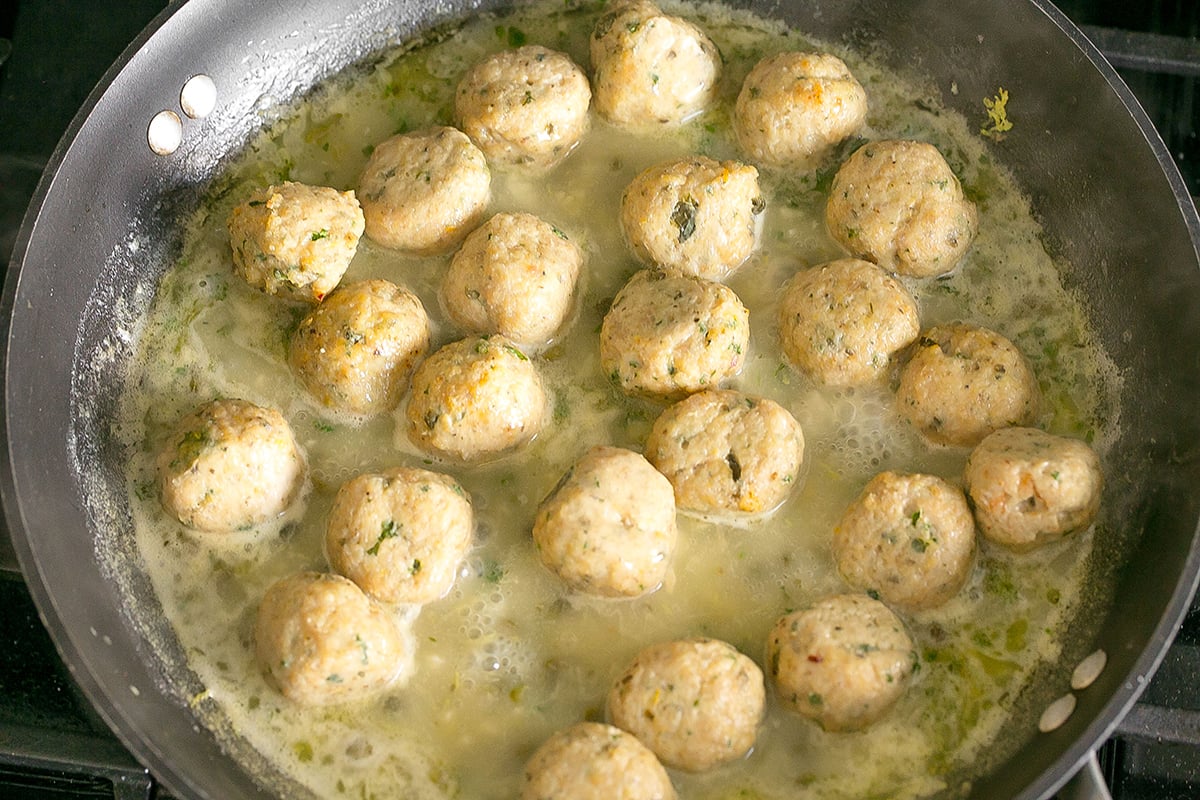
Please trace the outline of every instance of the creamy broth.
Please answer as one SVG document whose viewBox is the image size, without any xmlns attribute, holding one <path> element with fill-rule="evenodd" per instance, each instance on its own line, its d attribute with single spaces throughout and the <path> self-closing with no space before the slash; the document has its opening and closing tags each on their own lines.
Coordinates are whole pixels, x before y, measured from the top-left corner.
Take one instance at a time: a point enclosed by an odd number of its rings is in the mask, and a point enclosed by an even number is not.
<svg viewBox="0 0 1200 800">
<path fill-rule="evenodd" d="M 806 437 L 807 479 L 773 517 L 745 526 L 725 526 L 681 516 L 679 545 L 665 586 L 643 600 L 603 601 L 572 595 L 539 562 L 529 535 L 536 506 L 575 459 L 591 444 L 611 443 L 639 450 L 661 406 L 624 397 L 603 376 L 598 355 L 599 322 L 620 285 L 639 268 L 622 239 L 616 212 L 621 191 L 640 170 L 665 158 L 691 153 L 737 158 L 727 118 L 743 77 L 762 55 L 786 49 L 822 49 L 841 55 L 868 91 L 871 107 L 865 138 L 917 138 L 938 145 L 980 208 L 980 235 L 962 266 L 946 279 L 906 282 L 921 306 L 922 328 L 959 318 L 992 327 L 1013 339 L 1035 366 L 1045 397 L 1044 428 L 1086 438 L 1101 450 L 1115 438 L 1117 379 L 1042 245 L 1027 203 L 966 120 L 939 110 L 930 90 L 884 71 L 867 58 L 738 13 L 666 3 L 706 29 L 726 58 L 719 104 L 682 129 L 652 137 L 620 132 L 593 118 L 591 131 L 566 162 L 544 177 L 494 170 L 491 212 L 530 211 L 553 223 L 581 245 L 587 257 L 571 323 L 536 362 L 553 394 L 554 418 L 532 445 L 479 467 L 431 461 L 409 444 L 397 416 L 384 416 L 358 428 L 317 410 L 290 375 L 285 359 L 288 334 L 308 309 L 256 293 L 233 275 L 225 222 L 230 209 L 257 188 L 286 179 L 352 189 L 372 145 L 398 131 L 449 122 L 454 86 L 467 68 L 489 52 L 526 42 L 563 50 L 587 68 L 587 38 L 599 9 L 542 7 L 470 22 L 448 37 L 358 66 L 286 114 L 231 165 L 188 226 L 183 255 L 165 277 L 145 328 L 120 427 L 133 452 L 129 483 L 140 552 L 166 614 L 204 688 L 194 705 L 320 796 L 503 798 L 517 794 L 523 762 L 550 733 L 582 719 L 600 719 L 609 684 L 639 649 L 653 642 L 702 634 L 727 640 L 761 663 L 768 630 L 780 615 L 845 587 L 829 553 L 832 525 L 869 478 L 879 470 L 928 471 L 959 483 L 967 450 L 930 447 L 896 415 L 889 387 L 836 392 L 818 387 L 783 363 L 774 327 L 777 289 L 798 269 L 843 255 L 822 223 L 827 173 L 797 177 L 762 169 L 767 206 L 761 250 L 728 281 L 751 311 L 752 343 L 745 367 L 733 386 L 778 400 L 800 420 Z M 701 775 L 671 774 L 681 798 L 903 798 L 958 791 L 992 760 L 997 732 L 1038 669 L 1060 657 L 1062 635 L 1082 599 L 1093 530 L 1025 556 L 1014 557 L 982 542 L 969 586 L 943 608 L 904 616 L 921 657 L 916 681 L 894 710 L 864 733 L 829 734 L 771 702 L 755 749 L 748 758 Z M 450 595 L 423 608 L 397 611 L 411 623 L 416 665 L 411 679 L 368 704 L 317 710 L 293 706 L 267 685 L 253 661 L 252 626 L 258 601 L 270 583 L 300 570 L 328 570 L 321 546 L 332 493 L 351 475 L 400 464 L 423 465 L 452 474 L 470 491 L 477 513 L 476 541 Z M 308 454 L 313 489 L 305 507 L 269 529 L 221 540 L 189 532 L 164 514 L 157 497 L 152 460 L 177 418 L 218 395 L 281 408 Z M 435 347 L 457 338 L 436 297 L 449 258 L 407 258 L 364 239 L 344 282 L 380 276 L 416 291 L 433 319 Z"/>
</svg>

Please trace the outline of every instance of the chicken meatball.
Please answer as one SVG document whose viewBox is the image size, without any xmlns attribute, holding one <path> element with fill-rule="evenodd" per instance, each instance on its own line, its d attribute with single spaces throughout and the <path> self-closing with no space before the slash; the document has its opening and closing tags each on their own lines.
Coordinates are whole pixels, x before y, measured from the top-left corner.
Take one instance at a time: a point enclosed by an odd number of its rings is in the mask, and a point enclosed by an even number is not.
<svg viewBox="0 0 1200 800">
<path fill-rule="evenodd" d="M 592 448 L 572 466 L 537 510 L 533 530 L 534 541 L 543 563 L 574 591 L 605 597 L 636 597 L 655 591 L 666 576 L 676 541 L 675 503 L 671 484 L 639 454 L 617 447 L 601 446 Z"/>
<path fill-rule="evenodd" d="M 164 508 L 184 525 L 204 532 L 227 533 L 247 529 L 278 517 L 307 490 L 305 458 L 286 419 L 278 411 L 236 399 L 220 399 L 204 405 L 180 421 L 157 459 L 161 498 Z"/>
<path fill-rule="evenodd" d="M 581 249 L 559 229 L 533 215 L 525 213 L 502 213 L 494 216 L 470 234 L 452 260 L 441 287 L 441 299 L 450 318 L 461 327 L 474 333 L 499 333 L 526 348 L 546 345 L 563 324 L 571 310 L 573 297 L 583 258 Z"/>
<path fill-rule="evenodd" d="M 945 445 L 974 446 L 990 433 L 1002 427 L 1028 425 L 1036 419 L 1040 402 L 1040 391 L 1031 367 L 1013 343 L 992 330 L 965 324 L 949 324 L 931 328 L 919 337 L 914 355 L 901 371 L 897 394 L 899 412 L 932 441 Z"/>
<path fill-rule="evenodd" d="M 605 373 L 626 393 L 650 398 L 677 399 L 705 388 L 714 388 L 741 370 L 749 343 L 749 312 L 731 288 L 718 283 L 674 271 L 644 270 L 634 275 L 618 293 L 602 322 L 600 337 L 600 358 Z"/>
<path fill-rule="evenodd" d="M 962 491 L 933 475 L 882 472 L 870 480 L 858 498 L 846 510 L 833 531 L 832 548 L 839 572 L 851 587 L 875 594 L 886 602 L 913 611 L 941 606 L 955 595 L 965 583 L 973 567 L 975 544 L 974 520 Z"/>
<path fill-rule="evenodd" d="M 547 169 L 557 164 L 569 154 L 587 130 L 591 90 L 586 75 L 566 54 L 534 45 L 493 54 L 470 69 L 459 83 L 455 94 L 455 116 L 464 131 L 493 164 L 524 165 L 537 169 Z"/>
<path fill-rule="evenodd" d="M 282 579 L 269 588 L 259 606 L 255 628 L 256 659 L 261 669 L 286 698 L 301 705 L 320 706 L 359 700 L 381 691 L 411 670 L 413 648 L 409 636 L 401 629 L 393 616 L 365 594 L 353 582 L 341 576 L 309 572 Z"/>
<path fill-rule="evenodd" d="M 738 267 L 751 255 L 757 246 L 761 217 L 765 204 L 754 167 L 734 161 L 718 162 L 702 155 L 656 165 L 640 173 L 626 189 L 621 200 L 620 217 L 625 236 L 639 258 L 653 265 L 678 269 L 687 274 L 719 280 Z"/>
<path fill-rule="evenodd" d="M 724 641 L 701 638 L 652 645 L 641 651 L 614 684 L 607 697 L 607 713 L 611 723 L 633 734 L 668 766 L 696 773 L 742 757 L 753 747 L 764 712 L 765 696 L 763 674 L 755 662 Z"/>
<path fill-rule="evenodd" d="M 351 284 L 338 289 L 301 321 L 290 342 L 289 362 L 293 372 L 313 398 L 325 408 L 354 417 L 367 417 L 390 411 L 401 401 L 416 363 L 427 353 L 430 342 L 430 323 L 421 302 L 412 292 L 380 278 Z"/>
<path fill-rule="evenodd" d="M 905 692 L 918 656 L 902 622 L 886 605 L 865 595 L 845 594 L 826 598 L 805 609 L 780 617 L 769 635 L 767 651 L 768 670 L 778 698 L 785 707 L 818 722 L 826 731 L 853 731 L 863 729 L 882 717 Z"/>
<path fill-rule="evenodd" d="M 831 235 L 853 255 L 870 260 L 891 272 L 919 278 L 941 275 L 952 271 L 970 247 L 977 229 L 977 213 L 974 204 L 964 196 L 960 182 L 935 146 L 915 141 L 883 141 L 870 143 L 858 149 L 839 170 L 834 178 L 826 208 L 826 220 Z"/>
<path fill-rule="evenodd" d="M 482 218 L 490 201 L 490 174 L 484 154 L 462 132 L 450 127 L 440 127 L 394 136 L 375 147 L 359 179 L 359 194 L 365 216 L 365 233 L 379 245 L 420 255 L 431 255 L 451 251 Z"/>
<path fill-rule="evenodd" d="M 468 496 L 458 482 L 448 476 L 423 469 L 399 467 L 377 474 L 362 474 L 343 484 L 335 497 L 327 523 L 325 549 L 332 569 L 347 577 L 374 598 L 391 603 L 425 604 L 444 596 L 452 587 L 458 568 L 470 546 L 474 527 L 473 509 Z"/>
<path fill-rule="evenodd" d="M 671 481 L 679 509 L 720 517 L 733 514 L 762 515 L 777 508 L 800 481 L 805 443 L 801 427 L 792 415 L 776 402 L 730 390 L 705 390 L 690 396 L 665 410 L 656 420 L 646 441 L 645 457 Z"/>
<path fill-rule="evenodd" d="M 420 365 L 413 375 L 411 393 L 406 412 L 408 434 L 414 444 L 432 454 L 467 461 L 477 461 L 523 445 L 539 433 L 547 418 L 548 396 L 535 365 L 510 340 L 501 336 L 479 336 L 456 341 L 441 348 Z"/>
<path fill-rule="evenodd" d="M 798 52 L 784 52 L 766 57 L 757 63 L 744 80 L 736 102 L 733 118 L 734 131 L 742 151 L 752 160 L 765 165 L 805 170 L 815 169 L 828 157 L 835 146 L 861 129 L 867 115 L 867 99 L 865 91 L 842 60 L 833 55 Z"/>
<path fill-rule="evenodd" d="M 320 302 L 339 282 L 351 263 L 364 230 L 364 214 L 353 191 L 340 192 L 332 188 L 290 182 L 257 191 L 246 201 L 234 208 L 227 222 L 235 271 L 252 286 L 268 294 L 309 302 Z"/>
<path fill-rule="evenodd" d="M 838 387 L 862 385 L 880 381 L 886 375 L 892 355 L 912 343 L 918 337 L 920 326 L 917 305 L 906 288 L 876 265 L 856 259 L 842 259 L 798 272 L 784 287 L 778 313 L 781 348 L 791 363 L 820 383 Z"/>
<path fill-rule="evenodd" d="M 627 0 L 598 19 L 590 40 L 595 108 L 602 117 L 616 126 L 636 129 L 680 124 L 703 110 L 715 99 L 721 70 L 721 57 L 715 45 L 701 29 L 682 18 L 666 15 L 654 4 L 645 0 Z"/>
<path fill-rule="evenodd" d="M 971 453 L 965 469 L 966 491 L 973 505 L 979 530 L 988 539 L 1018 551 L 1029 550 L 1090 526 L 1098 513 L 1103 480 L 1098 455 L 1082 440 L 1053 435 L 1037 429 L 1016 427 L 1000 429 L 986 437 Z"/>
<path fill-rule="evenodd" d="M 667 772 L 651 751 L 633 736 L 613 726 L 592 722 L 582 722 L 556 733 L 540 746 L 525 766 L 521 800 L 556 800 L 560 798 L 575 800 L 675 800 L 676 795 Z"/>
</svg>

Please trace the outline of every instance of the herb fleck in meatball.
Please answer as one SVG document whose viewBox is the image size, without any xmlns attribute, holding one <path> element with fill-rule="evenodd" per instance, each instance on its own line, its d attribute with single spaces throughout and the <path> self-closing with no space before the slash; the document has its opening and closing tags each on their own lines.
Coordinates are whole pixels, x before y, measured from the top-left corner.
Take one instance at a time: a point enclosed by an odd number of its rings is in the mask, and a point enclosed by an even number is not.
<svg viewBox="0 0 1200 800">
<path fill-rule="evenodd" d="M 721 56 L 708 36 L 696 26 L 681 18 L 663 14 L 657 6 L 646 0 L 628 0 L 600 17 L 591 35 L 590 53 L 593 70 L 593 90 L 596 109 L 605 120 L 620 127 L 637 128 L 678 125 L 703 110 L 715 99 L 721 70 Z"/>
<path fill-rule="evenodd" d="M 483 217 L 490 199 L 490 174 L 484 154 L 462 132 L 450 127 L 439 127 L 395 136 L 376 145 L 359 180 L 359 196 L 365 216 L 365 232 L 372 240 L 385 247 L 426 255 L 448 252 L 458 245 Z"/>
<path fill-rule="evenodd" d="M 655 165 L 639 174 L 626 188 L 621 201 L 620 218 L 625 235 L 640 259 L 653 265 L 678 269 L 687 274 L 718 280 L 739 267 L 755 250 L 765 201 L 758 186 L 757 171 L 754 167 L 734 161 L 718 162 L 703 155 Z"/>
<path fill-rule="evenodd" d="M 441 288 L 442 301 L 450 318 L 462 328 L 475 333 L 499 333 L 526 348 L 546 345 L 561 327 L 571 310 L 573 297 L 583 258 L 580 248 L 559 229 L 533 215 L 524 213 L 502 213 L 494 216 L 470 234 L 452 260 Z"/>
<path fill-rule="evenodd" d="M 633 736 L 612 726 L 593 722 L 582 722 L 556 733 L 540 746 L 525 766 L 520 800 L 675 800 L 676 795 L 666 771 L 651 751 Z"/>
<path fill-rule="evenodd" d="M 432 454 L 468 461 L 478 460 L 497 455 L 526 443 L 539 433 L 547 418 L 548 398 L 538 371 L 530 359 L 509 340 L 501 336 L 478 336 L 453 342 L 439 349 L 418 367 L 413 376 L 411 395 L 406 409 L 407 429 L 411 440 L 419 447 Z"/>
<path fill-rule="evenodd" d="M 731 645 L 714 639 L 697 638 L 654 645 L 642 650 L 611 688 L 606 704 L 610 722 L 636 736 L 667 766 L 693 772 L 704 771 L 746 755 L 754 745 L 766 702 L 763 675 L 758 665 Z"/>
<path fill-rule="evenodd" d="M 639 454 L 620 448 L 600 446 L 591 449 L 573 465 L 537 510 L 532 536 L 543 563 L 574 591 L 608 597 L 636 597 L 655 591 L 666 577 L 676 540 L 675 503 L 671 484 Z"/>
<path fill-rule="evenodd" d="M 586 75 L 566 54 L 534 45 L 493 54 L 472 67 L 458 84 L 455 97 L 455 115 L 463 130 L 493 163 L 507 165 L 526 165 L 535 169 L 549 169 L 567 156 L 587 130 L 591 90 Z"/>
<path fill-rule="evenodd" d="M 245 202 L 234 208 L 228 222 L 235 271 L 252 286 L 266 293 L 296 300 L 319 302 L 338 284 L 354 256 L 364 228 L 364 214 L 353 191 L 340 192 L 332 188 L 291 182 L 257 191 Z"/>
<path fill-rule="evenodd" d="M 827 731 L 853 731 L 863 729 L 882 717 L 905 692 L 918 657 L 901 620 L 884 604 L 865 595 L 849 594 L 827 597 L 808 608 L 780 617 L 769 636 L 767 654 L 768 671 L 782 705 L 816 721 Z"/>
<path fill-rule="evenodd" d="M 975 547 L 974 521 L 962 491 L 933 475 L 883 472 L 871 479 L 856 500 L 846 510 L 833 532 L 832 548 L 839 572 L 851 586 L 876 595 L 887 603 L 915 611 L 940 606 L 953 597 L 965 583 L 973 567 Z"/>
<path fill-rule="evenodd" d="M 799 52 L 785 52 L 769 56 L 758 62 L 747 76 L 737 97 L 733 120 L 734 131 L 741 149 L 751 160 L 770 166 L 809 170 L 817 168 L 835 146 L 862 128 L 867 112 L 866 92 L 844 63 L 834 55 Z"/>
<path fill-rule="evenodd" d="M 911 141 L 881 141 L 863 145 L 845 162 L 834 177 L 826 210 L 826 221 L 832 236 L 853 255 L 872 261 L 888 271 L 914 277 L 931 277 L 952 271 L 970 247 L 977 229 L 977 213 L 974 204 L 965 198 L 960 183 L 939 151 L 933 145 Z"/>
<path fill-rule="evenodd" d="M 945 445 L 974 446 L 990 433 L 1002 427 L 1028 425 L 1036 419 L 1040 402 L 1040 391 L 1031 367 L 1013 343 L 996 332 L 980 327 L 962 323 L 937 326 L 921 335 L 911 358 L 901 371 L 897 395 L 899 412 L 932 441 Z"/>
<path fill-rule="evenodd" d="M 842 259 L 798 272 L 784 287 L 779 308 L 779 326 L 782 351 L 791 362 L 820 383 L 839 387 L 861 385 L 880 381 L 886 374 L 892 355 L 917 339 L 920 329 L 917 305 L 902 284 L 874 264 L 856 259 Z"/>
<path fill-rule="evenodd" d="M 1016 427 L 1000 429 L 986 437 L 971 453 L 965 469 L 966 490 L 974 506 L 975 517 L 981 533 L 988 539 L 1018 551 L 1029 550 L 1091 526 L 1099 509 L 1103 479 L 1098 456 L 1086 443 L 1080 440 L 1050 434 L 1036 429 Z"/>
<path fill-rule="evenodd" d="M 300 322 L 290 342 L 289 361 L 292 370 L 310 394 L 323 406 L 333 411 L 357 417 L 366 417 L 391 410 L 401 401 L 416 363 L 428 351 L 430 340 L 429 321 L 421 301 L 411 292 L 380 278 L 356 283 L 339 288 Z"/>
<path fill-rule="evenodd" d="M 761 515 L 776 509 L 801 480 L 805 440 L 800 425 L 787 410 L 770 399 L 754 397 L 732 390 L 706 390 L 690 396 L 665 410 L 654 423 L 645 446 L 645 457 L 673 483 L 677 505 L 682 509 L 714 516 L 734 514 Z"/>
<path fill-rule="evenodd" d="M 342 485 L 336 496 L 327 523 L 325 549 L 332 569 L 352 580 L 370 596 L 389 603 L 427 603 L 442 597 L 452 587 L 458 567 L 470 546 L 474 524 L 471 502 L 459 483 L 448 476 L 422 469 L 399 467 L 377 474 L 361 474 Z"/>
<path fill-rule="evenodd" d="M 168 512 L 186 526 L 205 532 L 224 533 L 244 530 L 278 517 L 306 490 L 306 463 L 288 422 L 278 411 L 235 399 L 222 399 L 204 405 L 180 421 L 157 460 L 162 503 Z"/>
<path fill-rule="evenodd" d="M 617 295 L 602 323 L 600 337 L 600 356 L 603 369 L 622 390 L 633 395 L 661 399 L 677 399 L 705 388 L 714 388 L 740 371 L 749 343 L 749 312 L 733 291 L 721 284 L 674 271 L 644 270 L 634 275 Z"/>
<path fill-rule="evenodd" d="M 255 628 L 256 658 L 261 669 L 288 700 L 303 705 L 320 706 L 361 700 L 388 687 L 412 668 L 412 645 L 410 636 L 399 627 L 393 615 L 370 599 L 354 583 L 340 576 L 305 572 L 279 581 L 270 587 L 259 606 Z"/>
</svg>

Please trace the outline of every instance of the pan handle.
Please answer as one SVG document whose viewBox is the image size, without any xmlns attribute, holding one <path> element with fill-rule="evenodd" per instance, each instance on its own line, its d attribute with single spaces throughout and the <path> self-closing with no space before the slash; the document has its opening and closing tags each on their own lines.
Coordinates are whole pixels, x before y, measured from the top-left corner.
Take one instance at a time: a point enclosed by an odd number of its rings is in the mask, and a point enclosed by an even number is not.
<svg viewBox="0 0 1200 800">
<path fill-rule="evenodd" d="M 1057 800 L 1113 800 L 1102 774 L 1096 752 L 1092 751 L 1071 779 L 1062 787 L 1057 796 Z"/>
</svg>

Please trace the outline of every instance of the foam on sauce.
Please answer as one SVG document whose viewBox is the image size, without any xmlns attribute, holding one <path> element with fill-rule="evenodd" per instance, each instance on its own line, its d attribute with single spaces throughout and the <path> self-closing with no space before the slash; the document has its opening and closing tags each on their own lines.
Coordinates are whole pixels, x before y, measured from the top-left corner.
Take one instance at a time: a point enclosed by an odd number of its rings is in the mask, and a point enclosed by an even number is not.
<svg viewBox="0 0 1200 800">
<path fill-rule="evenodd" d="M 706 28 L 726 58 L 719 105 L 681 130 L 653 138 L 626 134 L 598 121 L 569 160 L 544 178 L 494 171 L 492 212 L 525 210 L 544 217 L 581 244 L 586 256 L 575 318 L 559 340 L 536 361 L 554 395 L 554 421 L 523 451 L 482 466 L 432 465 L 457 477 L 472 495 L 479 520 L 475 545 L 450 595 L 415 614 L 416 672 L 408 683 L 365 705 L 327 709 L 293 707 L 265 683 L 254 663 L 251 635 L 257 602 L 271 582 L 300 570 L 327 569 L 321 543 L 332 494 L 350 476 L 399 464 L 429 465 L 387 415 L 356 428 L 318 412 L 292 378 L 285 363 L 287 337 L 306 309 L 258 294 L 233 276 L 224 219 L 253 189 L 286 179 L 352 189 L 372 145 L 398 131 L 449 122 L 454 85 L 467 68 L 489 52 L 523 42 L 564 50 L 583 66 L 596 9 L 537 8 L 469 22 L 452 36 L 354 68 L 265 132 L 228 170 L 189 225 L 183 256 L 165 277 L 145 329 L 120 425 L 133 453 L 129 483 L 141 558 L 204 693 L 193 698 L 196 708 L 219 709 L 225 736 L 242 737 L 274 764 L 322 797 L 513 797 L 527 756 L 553 731 L 584 718 L 600 718 L 608 685 L 641 647 L 667 639 L 701 635 L 724 638 L 761 663 L 768 631 L 778 616 L 845 587 L 835 571 L 828 543 L 834 522 L 867 480 L 879 470 L 928 471 L 958 482 L 967 451 L 929 447 L 897 417 L 888 387 L 835 392 L 815 386 L 782 362 L 774 326 L 777 288 L 797 269 L 843 255 L 824 230 L 822 175 L 799 177 L 761 171 L 767 206 L 762 248 L 729 282 L 751 311 L 752 347 L 736 388 L 778 400 L 800 420 L 807 440 L 808 480 L 773 517 L 744 529 L 680 517 L 680 542 L 666 585 L 641 601 L 611 602 L 572 596 L 539 563 L 529 535 L 536 506 L 572 461 L 593 443 L 640 448 L 660 407 L 621 396 L 598 367 L 598 328 L 610 300 L 637 265 L 621 237 L 617 211 L 621 191 L 640 170 L 664 158 L 698 152 L 718 158 L 737 158 L 727 119 L 742 79 L 761 56 L 784 49 L 826 49 L 844 58 L 867 90 L 871 105 L 867 138 L 917 138 L 938 144 L 980 208 L 980 235 L 961 268 L 944 280 L 905 281 L 919 301 L 923 327 L 960 318 L 991 327 L 1013 339 L 1036 368 L 1046 399 L 1045 428 L 1090 439 L 1101 452 L 1116 436 L 1117 375 L 1088 330 L 1077 301 L 1065 291 L 1022 197 L 964 119 L 931 106 L 928 91 L 888 73 L 862 55 L 815 44 L 798 33 L 739 13 L 667 3 Z M 1090 531 L 1026 556 L 1015 557 L 982 543 L 974 576 L 958 597 L 940 609 L 905 616 L 921 657 L 917 680 L 893 712 L 864 733 L 830 734 L 772 704 L 752 755 L 704 775 L 671 774 L 682 798 L 899 798 L 958 792 L 971 775 L 987 767 L 997 734 L 1037 668 L 1058 659 L 1062 634 L 1083 598 L 1085 569 L 1095 532 Z M 162 512 L 154 485 L 153 458 L 177 418 L 216 396 L 235 396 L 282 409 L 308 454 L 314 489 L 302 517 L 280 530 L 223 544 L 186 531 Z M 344 281 L 383 277 L 416 291 L 433 319 L 435 346 L 457 338 L 436 297 L 449 257 L 416 259 L 380 248 L 365 238 Z"/>
</svg>

